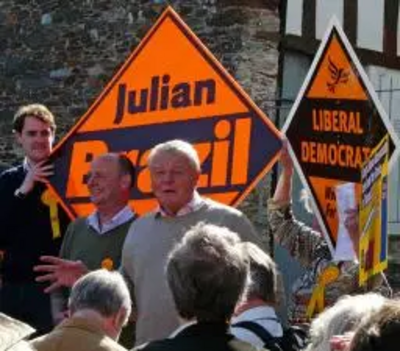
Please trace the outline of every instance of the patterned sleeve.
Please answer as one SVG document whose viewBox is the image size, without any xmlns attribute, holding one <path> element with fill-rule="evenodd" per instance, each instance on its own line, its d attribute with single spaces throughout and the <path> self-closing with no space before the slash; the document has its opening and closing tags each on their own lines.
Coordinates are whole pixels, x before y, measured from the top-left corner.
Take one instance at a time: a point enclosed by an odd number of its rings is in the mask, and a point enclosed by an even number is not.
<svg viewBox="0 0 400 351">
<path fill-rule="evenodd" d="M 331 255 L 328 246 L 320 233 L 317 232 L 302 222 L 295 219 L 294 215 L 293 215 L 290 203 L 277 203 L 270 199 L 268 205 L 269 224 L 275 241 L 289 251 L 290 255 L 301 263 L 306 268 L 314 268 L 315 262 L 321 260 L 331 260 Z"/>
</svg>

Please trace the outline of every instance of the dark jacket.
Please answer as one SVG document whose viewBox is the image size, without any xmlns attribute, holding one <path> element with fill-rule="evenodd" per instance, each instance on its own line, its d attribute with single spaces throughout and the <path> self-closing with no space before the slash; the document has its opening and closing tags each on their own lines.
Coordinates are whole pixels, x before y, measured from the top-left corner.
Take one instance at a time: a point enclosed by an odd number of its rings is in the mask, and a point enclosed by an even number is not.
<svg viewBox="0 0 400 351">
<path fill-rule="evenodd" d="M 33 266 L 39 263 L 39 256 L 44 255 L 58 255 L 61 243 L 61 238 L 53 239 L 53 233 L 51 225 L 49 207 L 42 202 L 42 195 L 46 188 L 44 184 L 40 183 L 36 183 L 33 190 L 23 199 L 19 198 L 14 195 L 16 189 L 20 187 L 26 175 L 26 171 L 23 165 L 21 165 L 7 170 L 0 175 L 0 249 L 4 251 L 4 260 L 2 264 L 2 273 L 4 282 L 15 282 L 19 283 L 34 282 L 35 275 L 33 271 Z M 69 222 L 69 218 L 59 205 L 58 212 L 60 223 L 60 233 L 64 233 Z"/>
<path fill-rule="evenodd" d="M 152 342 L 138 347 L 134 350 L 141 351 L 223 351 L 253 351 L 260 350 L 247 343 L 240 341 L 230 334 L 228 332 L 228 325 L 224 323 L 197 323 L 187 327 L 182 330 L 175 336 L 171 338 Z"/>
</svg>

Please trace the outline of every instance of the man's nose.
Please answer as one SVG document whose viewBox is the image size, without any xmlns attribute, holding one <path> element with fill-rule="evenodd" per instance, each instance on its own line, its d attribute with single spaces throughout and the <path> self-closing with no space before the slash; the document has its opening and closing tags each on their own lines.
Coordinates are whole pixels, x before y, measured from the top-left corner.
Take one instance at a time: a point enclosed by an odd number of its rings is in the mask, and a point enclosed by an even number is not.
<svg viewBox="0 0 400 351">
<path fill-rule="evenodd" d="M 173 182 L 174 179 L 173 174 L 172 172 L 166 172 L 165 174 L 164 181 L 169 183 Z"/>
<path fill-rule="evenodd" d="M 40 134 L 42 133 L 38 133 L 34 136 L 34 140 L 37 142 L 43 143 L 46 142 L 47 144 L 48 137 L 44 135 Z"/>
</svg>

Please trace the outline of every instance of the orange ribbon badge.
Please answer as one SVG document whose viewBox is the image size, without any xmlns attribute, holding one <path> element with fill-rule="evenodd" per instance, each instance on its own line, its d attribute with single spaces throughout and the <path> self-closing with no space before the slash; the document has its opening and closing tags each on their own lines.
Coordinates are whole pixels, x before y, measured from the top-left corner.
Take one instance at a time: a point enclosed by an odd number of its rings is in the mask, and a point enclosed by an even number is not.
<svg viewBox="0 0 400 351">
<path fill-rule="evenodd" d="M 105 258 L 101 263 L 101 268 L 105 269 L 110 271 L 114 269 L 114 263 L 112 259 L 110 258 Z"/>
</svg>

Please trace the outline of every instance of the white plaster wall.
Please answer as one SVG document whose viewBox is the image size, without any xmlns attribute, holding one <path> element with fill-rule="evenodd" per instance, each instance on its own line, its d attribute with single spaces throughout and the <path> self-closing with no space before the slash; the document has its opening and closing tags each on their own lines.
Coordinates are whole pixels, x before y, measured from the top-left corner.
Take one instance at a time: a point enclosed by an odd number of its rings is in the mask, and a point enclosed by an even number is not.
<svg viewBox="0 0 400 351">
<path fill-rule="evenodd" d="M 357 45 L 358 47 L 382 52 L 383 48 L 384 19 L 384 0 L 358 0 L 358 12 L 357 41 Z"/>
<path fill-rule="evenodd" d="M 380 100 L 385 111 L 398 135 L 400 135 L 400 71 L 376 66 L 368 66 L 366 69 L 368 75 Z M 389 223 L 388 230 L 389 234 L 393 234 L 400 235 L 400 163 L 398 159 L 389 175 Z"/>
<path fill-rule="evenodd" d="M 316 38 L 321 39 L 326 30 L 330 20 L 333 15 L 335 15 L 342 26 L 343 26 L 343 15 L 344 9 L 343 0 L 316 0 Z"/>
<path fill-rule="evenodd" d="M 286 23 L 286 29 L 285 27 L 286 34 L 291 34 L 301 36 L 302 34 L 302 19 L 303 15 L 302 12 L 303 4 L 303 0 L 287 0 Z"/>
</svg>

